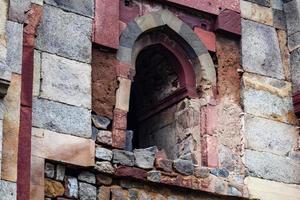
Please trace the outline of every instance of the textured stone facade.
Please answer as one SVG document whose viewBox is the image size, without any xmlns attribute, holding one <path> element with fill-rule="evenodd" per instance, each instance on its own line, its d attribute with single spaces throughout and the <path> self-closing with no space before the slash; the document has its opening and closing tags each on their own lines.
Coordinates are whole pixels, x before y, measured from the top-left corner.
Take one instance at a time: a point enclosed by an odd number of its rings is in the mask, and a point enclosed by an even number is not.
<svg viewBox="0 0 300 200">
<path fill-rule="evenodd" d="M 57 200 L 78 199 L 82 200 L 137 199 L 195 200 L 224 199 L 298 200 L 300 195 L 300 143 L 299 128 L 300 106 L 300 0 L 216 0 L 210 1 L 184 0 L 149 1 L 145 0 L 121 1 L 100 1 L 88 0 L 80 2 L 60 0 L 0 0 L 0 199 L 9 200 Z"/>
</svg>

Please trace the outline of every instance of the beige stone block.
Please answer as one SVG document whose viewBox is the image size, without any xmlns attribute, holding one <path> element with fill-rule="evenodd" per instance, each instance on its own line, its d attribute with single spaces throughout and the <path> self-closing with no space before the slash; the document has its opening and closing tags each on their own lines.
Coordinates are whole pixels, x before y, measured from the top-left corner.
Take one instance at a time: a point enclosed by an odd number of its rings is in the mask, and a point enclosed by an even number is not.
<svg viewBox="0 0 300 200">
<path fill-rule="evenodd" d="M 3 152 L 2 157 L 2 179 L 10 181 L 15 182 L 17 177 L 17 167 L 18 145 L 19 128 L 20 114 L 20 103 L 21 81 L 21 75 L 13 74 L 11 78 L 11 84 L 8 90 L 8 92 L 4 100 L 5 112 L 4 110 L 3 129 Z"/>
<path fill-rule="evenodd" d="M 288 184 L 266 180 L 258 178 L 250 177 L 246 177 L 245 182 L 248 188 L 250 196 L 250 198 L 253 198 L 263 200 L 300 200 L 300 185 Z"/>
<path fill-rule="evenodd" d="M 286 80 L 291 81 L 291 76 L 289 67 L 290 65 L 290 57 L 289 50 L 287 46 L 287 35 L 286 31 L 282 30 L 277 30 L 277 33 L 279 45 L 280 50 L 281 58 L 282 61 L 285 78 Z"/>
<path fill-rule="evenodd" d="M 7 17 L 8 1 L 6 0 L 0 0 L 0 39 L 5 33 L 6 28 L 5 30 L 5 28 Z"/>
<path fill-rule="evenodd" d="M 138 18 L 135 20 L 137 24 L 143 32 L 153 28 L 157 26 L 156 23 L 155 19 L 154 18 L 151 14 L 149 14 Z"/>
<path fill-rule="evenodd" d="M 130 94 L 131 84 L 131 80 L 125 78 L 119 77 L 118 76 L 119 86 L 116 93 L 116 108 L 120 109 L 124 111 L 129 111 L 129 106 Z"/>
<path fill-rule="evenodd" d="M 45 159 L 40 157 L 32 156 L 31 159 L 31 167 L 30 194 L 30 199 L 33 200 L 39 200 L 44 198 L 44 171 Z"/>
<path fill-rule="evenodd" d="M 265 24 L 272 26 L 273 24 L 273 15 L 272 8 L 269 8 L 261 6 L 257 4 L 252 3 L 247 1 L 241 0 L 240 2 L 241 16 L 244 18 L 248 19 Z"/>
<path fill-rule="evenodd" d="M 94 160 L 95 156 L 95 142 L 92 140 L 78 137 L 54 132 L 46 130 L 34 128 L 32 130 L 33 137 L 32 138 L 32 155 L 43 158 L 63 162 L 80 166 L 93 166 L 95 162 Z"/>
<path fill-rule="evenodd" d="M 34 67 L 33 84 L 33 96 L 39 96 L 40 94 L 40 85 L 41 73 L 40 75 L 41 71 L 40 72 L 41 68 L 41 53 L 39 51 L 35 50 L 34 53 Z"/>
</svg>

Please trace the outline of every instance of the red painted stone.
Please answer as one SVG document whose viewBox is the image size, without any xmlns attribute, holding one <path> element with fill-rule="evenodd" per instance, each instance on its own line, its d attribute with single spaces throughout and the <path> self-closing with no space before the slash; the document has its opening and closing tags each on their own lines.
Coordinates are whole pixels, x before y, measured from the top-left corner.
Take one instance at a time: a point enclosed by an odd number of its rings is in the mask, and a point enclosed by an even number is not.
<svg viewBox="0 0 300 200">
<path fill-rule="evenodd" d="M 32 93 L 33 87 L 32 89 L 33 81 L 33 71 L 34 47 L 30 46 L 23 46 L 22 70 L 21 89 L 21 105 L 24 106 L 31 107 L 32 105 Z"/>
<path fill-rule="evenodd" d="M 194 31 L 204 44 L 207 49 L 212 52 L 216 52 L 216 37 L 215 33 L 207 31 L 197 27 L 195 27 Z"/>
<path fill-rule="evenodd" d="M 202 150 L 202 159 L 203 165 L 210 167 L 214 167 L 214 168 L 218 167 L 218 140 L 216 136 L 211 136 L 207 135 L 202 138 L 201 146 Z"/>
<path fill-rule="evenodd" d="M 183 0 L 164 0 L 173 3 L 174 3 L 191 8 L 213 14 L 218 15 L 220 11 L 219 10 L 220 5 L 219 0 Z"/>
<path fill-rule="evenodd" d="M 293 100 L 295 112 L 296 114 L 299 118 L 300 120 L 300 91 L 298 92 L 293 96 Z"/>
<path fill-rule="evenodd" d="M 119 2 L 121 1 L 113 0 L 115 1 L 107 0 L 96 0 L 95 3 L 95 15 L 93 29 L 94 27 L 94 33 L 93 42 L 97 43 L 97 44 L 109 47 L 114 49 L 118 48 L 119 42 Z"/>
<path fill-rule="evenodd" d="M 133 178 L 141 180 L 146 180 L 147 176 L 147 171 L 145 171 L 145 170 L 133 167 L 119 166 L 116 171 L 115 175 L 121 177 L 126 177 Z"/>
<path fill-rule="evenodd" d="M 124 63 L 119 62 L 116 66 L 116 70 L 117 76 L 125 78 L 129 78 L 129 79 L 133 80 L 133 78 L 135 74 L 134 70 L 131 66 L 131 65 Z"/>
<path fill-rule="evenodd" d="M 124 1 L 121 1 L 120 4 L 120 19 L 121 21 L 126 23 L 126 24 L 133 20 L 135 17 L 139 16 L 140 10 L 139 6 L 134 3 L 134 2 L 129 4 L 131 5 L 127 6 L 126 6 Z"/>
<path fill-rule="evenodd" d="M 116 108 L 117 109 L 114 109 L 113 125 L 113 129 L 115 129 L 126 130 L 127 126 L 127 112 Z"/>
<path fill-rule="evenodd" d="M 219 0 L 221 4 L 222 9 L 227 9 L 240 13 L 240 0 Z"/>
<path fill-rule="evenodd" d="M 113 129 L 112 134 L 112 145 L 114 148 L 123 149 L 125 148 L 126 142 L 126 132 L 125 130 Z"/>
<path fill-rule="evenodd" d="M 229 10 L 225 10 L 221 12 L 217 19 L 216 26 L 216 30 L 219 30 L 228 32 L 233 33 L 239 35 L 241 34 L 241 17 L 240 13 L 233 11 Z"/>
</svg>

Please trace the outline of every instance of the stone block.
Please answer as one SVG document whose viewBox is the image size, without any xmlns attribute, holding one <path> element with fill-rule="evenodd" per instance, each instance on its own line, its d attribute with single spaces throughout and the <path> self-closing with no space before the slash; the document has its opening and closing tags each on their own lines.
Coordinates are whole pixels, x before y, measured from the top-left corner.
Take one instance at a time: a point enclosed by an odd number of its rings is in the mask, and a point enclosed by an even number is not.
<svg viewBox="0 0 300 200">
<path fill-rule="evenodd" d="M 63 134 L 58 133 L 42 129 L 33 128 L 32 133 L 33 137 L 32 138 L 32 154 L 39 157 L 48 159 L 67 163 L 80 166 L 93 166 L 95 162 L 95 146 L 94 141 L 87 139 L 69 135 Z"/>
<path fill-rule="evenodd" d="M 150 148 L 142 149 L 136 149 L 134 150 L 135 164 L 137 166 L 144 169 L 151 169 L 154 167 L 155 155 L 156 151 L 157 153 L 157 148 L 155 147 L 148 147 Z"/>
<path fill-rule="evenodd" d="M 245 161 L 246 167 L 250 176 L 260 177 L 266 179 L 280 182 L 289 183 L 294 183 L 299 184 L 300 182 L 299 170 L 300 166 L 300 162 L 286 157 L 273 154 L 265 152 L 261 152 L 250 150 L 245 150 Z"/>
<path fill-rule="evenodd" d="M 282 10 L 283 10 L 283 0 L 270 0 L 271 6 L 273 9 Z"/>
<path fill-rule="evenodd" d="M 47 162 L 45 165 L 45 176 L 48 178 L 54 178 L 55 172 L 55 165 L 52 164 Z"/>
<path fill-rule="evenodd" d="M 238 12 L 237 12 L 230 10 L 223 10 L 218 16 L 216 24 L 216 29 L 219 30 L 228 32 L 233 33 L 239 35 L 241 34 L 241 14 Z"/>
<path fill-rule="evenodd" d="M 244 18 L 255 21 L 261 23 L 271 26 L 273 25 L 273 15 L 272 8 L 264 7 L 247 1 L 243 0 L 240 1 L 241 11 L 241 16 Z"/>
<path fill-rule="evenodd" d="M 82 200 L 96 200 L 97 198 L 97 188 L 95 186 L 85 183 L 83 183 L 79 182 L 79 199 Z"/>
<path fill-rule="evenodd" d="M 73 59 L 79 61 L 90 63 L 91 61 L 91 53 L 92 19 L 91 19 L 78 15 L 69 12 L 65 12 L 60 9 L 51 6 L 45 5 L 44 8 L 42 21 L 39 26 L 37 33 L 37 38 L 36 45 L 37 49 L 59 55 L 60 56 Z"/>
<path fill-rule="evenodd" d="M 297 32 L 300 32 L 300 1 L 298 0 L 293 0 L 284 4 L 284 11 L 286 15 L 287 29 L 288 35 L 291 35 Z"/>
<path fill-rule="evenodd" d="M 31 171 L 30 178 L 30 199 L 33 200 L 39 200 L 44 198 L 45 196 L 45 180 L 44 176 L 45 172 L 45 159 L 43 158 L 38 157 L 34 156 L 31 156 L 31 160 L 30 173 Z"/>
<path fill-rule="evenodd" d="M 19 135 L 20 113 L 20 107 L 21 79 L 21 75 L 13 74 L 11 78 L 11 84 L 8 90 L 7 94 L 4 99 L 4 106 L 5 108 L 3 122 L 3 129 L 2 164 L 2 179 L 10 181 L 15 182 L 17 178 L 17 169 L 18 139 Z"/>
<path fill-rule="evenodd" d="M 98 198 L 100 200 L 106 200 L 111 199 L 110 196 L 111 190 L 110 192 L 110 187 L 102 186 L 101 186 L 98 191 L 97 199 Z"/>
<path fill-rule="evenodd" d="M 128 151 L 114 149 L 113 152 L 113 163 L 129 166 L 134 166 L 134 154 L 132 152 Z"/>
<path fill-rule="evenodd" d="M 277 30 L 278 39 L 279 43 L 279 46 L 281 54 L 281 58 L 282 60 L 285 77 L 285 80 L 290 81 L 291 81 L 290 66 L 290 55 L 289 50 L 287 46 L 287 40 L 288 40 L 286 31 L 282 30 Z"/>
<path fill-rule="evenodd" d="M 250 177 L 246 177 L 245 182 L 246 185 L 248 189 L 249 193 L 251 199 L 264 199 L 269 200 L 267 199 L 274 200 L 294 200 L 299 199 L 300 193 L 300 186 L 298 185 L 281 183 L 279 182 L 271 181 L 258 178 Z"/>
<path fill-rule="evenodd" d="M 29 0 L 10 0 L 9 13 L 9 20 L 14 21 L 21 23 L 24 23 L 26 18 L 25 14 L 30 8 L 31 1 Z"/>
<path fill-rule="evenodd" d="M 79 2 L 74 1 L 62 0 L 45 0 L 45 3 L 62 9 L 68 11 L 79 14 L 89 17 L 93 18 L 94 16 L 94 2 L 93 0 L 77 1 Z"/>
<path fill-rule="evenodd" d="M 61 196 L 63 195 L 65 191 L 64 186 L 60 182 L 49 179 L 45 179 L 45 196 L 50 197 L 54 197 Z"/>
<path fill-rule="evenodd" d="M 252 2 L 256 4 L 262 5 L 263 6 L 270 7 L 271 6 L 270 1 L 271 0 L 248 0 L 246 1 Z"/>
<path fill-rule="evenodd" d="M 200 39 L 204 44 L 207 49 L 208 50 L 214 52 L 216 51 L 216 35 L 212 32 L 207 31 L 197 27 L 195 27 L 194 31 L 198 36 Z"/>
<path fill-rule="evenodd" d="M 127 199 L 128 195 L 128 192 L 127 191 L 122 189 L 118 187 L 115 187 L 111 188 L 111 200 L 123 200 Z"/>
<path fill-rule="evenodd" d="M 32 119 L 33 126 L 50 130 L 66 134 L 74 135 L 76 136 L 90 138 L 92 133 L 91 132 L 91 114 L 89 110 L 60 103 L 51 101 L 45 99 L 33 98 L 33 114 Z"/>
<path fill-rule="evenodd" d="M 17 196 L 16 191 L 17 193 L 16 188 L 16 183 L 10 182 L 4 180 L 0 180 L 0 191 L 1 199 L 4 200 L 14 200 L 18 199 L 15 197 Z"/>
<path fill-rule="evenodd" d="M 56 180 L 63 181 L 65 176 L 66 167 L 64 165 L 58 164 L 56 167 Z"/>
<path fill-rule="evenodd" d="M 128 177 L 137 179 L 142 180 L 146 180 L 147 176 L 147 171 L 139 168 L 123 166 L 119 166 L 116 171 L 116 174 L 114 175 L 121 177 Z"/>
<path fill-rule="evenodd" d="M 192 161 L 186 160 L 177 159 L 175 160 L 174 161 L 174 167 L 176 170 L 178 172 L 185 175 L 192 175 L 194 172 L 194 166 Z"/>
<path fill-rule="evenodd" d="M 297 32 L 288 36 L 288 45 L 290 52 L 291 52 L 296 49 L 300 47 L 300 32 Z"/>
<path fill-rule="evenodd" d="M 275 9 L 273 9 L 273 26 L 278 29 L 282 29 L 285 30 L 286 28 L 286 20 L 284 11 Z"/>
<path fill-rule="evenodd" d="M 242 64 L 245 71 L 256 73 L 262 75 L 273 77 L 279 79 L 284 79 L 284 75 L 279 46 L 276 32 L 274 28 L 261 24 L 247 20 L 242 20 Z"/>
<path fill-rule="evenodd" d="M 113 152 L 112 151 L 105 148 L 97 147 L 96 150 L 95 157 L 101 160 L 111 161 L 113 156 Z"/>
<path fill-rule="evenodd" d="M 42 0 L 31 0 L 31 4 L 32 3 L 43 6 L 44 1 Z"/>
<path fill-rule="evenodd" d="M 119 86 L 116 92 L 116 104 L 115 108 L 119 109 L 123 111 L 127 111 L 128 113 L 129 109 L 130 92 L 131 86 L 131 80 L 125 78 L 119 77 L 118 76 Z"/>
<path fill-rule="evenodd" d="M 100 130 L 99 132 L 98 130 L 96 141 L 102 144 L 111 145 L 112 145 L 112 133 L 113 132 L 109 131 Z"/>
<path fill-rule="evenodd" d="M 96 178 L 95 174 L 92 173 L 88 171 L 85 171 L 81 172 L 78 176 L 78 180 L 81 181 L 86 182 L 92 184 L 96 184 Z"/>
<path fill-rule="evenodd" d="M 41 97 L 48 99 L 72 105 L 86 108 L 91 109 L 91 66 L 88 64 L 75 61 L 64 58 L 54 55 L 46 53 L 42 53 L 42 57 L 41 78 L 42 79 L 41 86 Z"/>
<path fill-rule="evenodd" d="M 293 106 L 291 94 L 291 83 L 271 78 L 264 77 L 246 73 L 244 73 L 242 80 L 243 87 L 242 92 L 242 104 L 243 102 L 245 112 L 253 115 L 278 121 L 293 124 L 297 124 L 297 119 L 295 115 L 293 110 Z"/>
<path fill-rule="evenodd" d="M 94 125 L 97 129 L 104 129 L 106 130 L 111 122 L 111 120 L 105 117 L 98 115 L 92 115 L 92 121 Z"/>
<path fill-rule="evenodd" d="M 72 177 L 68 176 L 67 178 L 66 176 L 65 183 L 65 196 L 69 197 L 70 198 L 77 198 L 78 196 L 78 180 L 74 177 Z"/>
<path fill-rule="evenodd" d="M 36 97 L 40 95 L 40 90 L 41 74 L 41 57 L 42 55 L 40 51 L 35 50 L 34 53 L 34 66 L 33 83 L 33 96 L 35 96 Z"/>
<path fill-rule="evenodd" d="M 291 151 L 297 146 L 297 140 L 299 136 L 297 128 L 294 126 L 262 118 L 246 115 L 245 118 L 245 135 L 246 143 L 245 148 L 272 153 L 283 156 L 288 154 Z"/>
<path fill-rule="evenodd" d="M 112 145 L 114 148 L 123 149 L 125 148 L 126 142 L 126 132 L 127 131 L 123 130 L 114 129 L 112 133 Z"/>
<path fill-rule="evenodd" d="M 229 176 L 229 174 L 228 170 L 227 170 L 224 168 L 215 168 L 211 170 L 210 173 L 216 176 L 225 178 Z"/>
<path fill-rule="evenodd" d="M 293 86 L 293 92 L 295 92 L 300 91 L 300 47 L 292 51 L 290 58 L 291 69 L 291 73 Z"/>
<path fill-rule="evenodd" d="M 6 33 L 8 41 L 7 46 L 7 52 L 6 63 L 11 72 L 21 74 L 22 57 L 23 43 L 23 24 L 20 24 L 16 22 L 8 21 L 7 20 Z"/>
<path fill-rule="evenodd" d="M 110 174 L 114 174 L 115 172 L 115 170 L 111 163 L 107 161 L 104 161 L 100 162 L 96 162 L 95 168 L 96 170 L 101 172 L 103 173 Z"/>
<path fill-rule="evenodd" d="M 102 174 L 97 174 L 96 179 L 97 186 L 98 185 L 111 185 L 112 183 L 112 178 L 109 176 Z"/>
<path fill-rule="evenodd" d="M 155 182 L 159 183 L 160 181 L 161 176 L 161 172 L 160 171 L 152 170 L 153 171 L 149 171 L 147 174 L 147 180 L 153 182 Z"/>
</svg>

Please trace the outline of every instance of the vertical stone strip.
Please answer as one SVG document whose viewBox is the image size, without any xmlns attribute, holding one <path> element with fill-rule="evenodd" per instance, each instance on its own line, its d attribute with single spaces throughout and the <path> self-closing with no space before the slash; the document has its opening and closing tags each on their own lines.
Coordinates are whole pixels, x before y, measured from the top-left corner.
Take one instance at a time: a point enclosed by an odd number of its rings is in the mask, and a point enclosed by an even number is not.
<svg viewBox="0 0 300 200">
<path fill-rule="evenodd" d="M 24 28 L 23 37 L 23 48 L 22 69 L 21 92 L 21 100 L 20 123 L 19 135 L 18 154 L 18 162 L 17 185 L 17 198 L 20 200 L 25 200 L 30 199 L 30 179 L 31 157 L 31 146 L 32 106 L 33 65 L 34 59 L 34 53 L 35 37 L 36 29 L 40 21 L 42 14 L 42 6 L 34 4 L 31 4 L 30 10 L 26 13 L 27 23 Z"/>
</svg>

